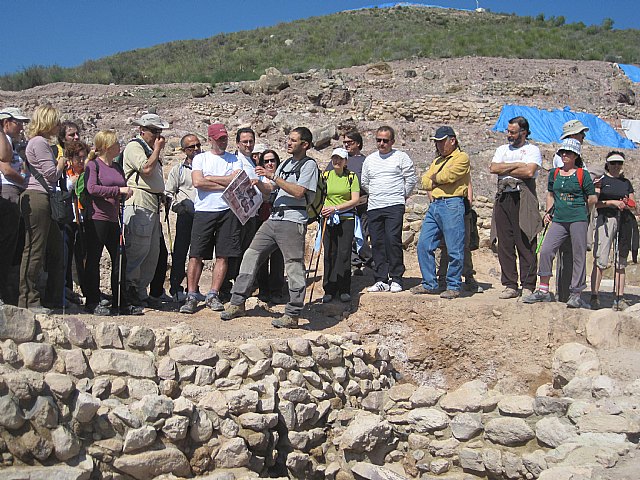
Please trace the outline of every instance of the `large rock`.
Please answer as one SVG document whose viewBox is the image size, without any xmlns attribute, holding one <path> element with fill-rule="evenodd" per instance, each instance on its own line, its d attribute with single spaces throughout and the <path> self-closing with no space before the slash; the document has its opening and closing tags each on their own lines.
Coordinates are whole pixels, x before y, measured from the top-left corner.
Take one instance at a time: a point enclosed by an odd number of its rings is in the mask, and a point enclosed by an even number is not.
<svg viewBox="0 0 640 480">
<path fill-rule="evenodd" d="M 481 473 L 481 472 L 485 472 L 485 466 L 483 460 L 483 452 L 482 450 L 467 448 L 462 448 L 459 453 L 459 457 L 460 465 L 463 469 Z"/>
<path fill-rule="evenodd" d="M 125 455 L 115 459 L 113 464 L 116 469 L 125 473 L 138 480 L 150 480 L 160 475 L 172 473 L 177 476 L 187 477 L 191 477 L 191 470 L 186 456 L 179 450 L 175 448 L 164 448 L 166 449 L 148 451 L 132 455 Z"/>
<path fill-rule="evenodd" d="M 0 309 L 0 339 L 11 339 L 18 343 L 27 342 L 33 339 L 36 329 L 35 315 L 28 310 L 5 304 Z M 6 271 L 1 274 L 6 276 Z"/>
<path fill-rule="evenodd" d="M 38 466 L 16 467 L 6 468 L 2 470 L 2 476 L 3 480 L 90 480 L 91 472 L 80 468 L 63 465 L 52 465 L 50 466 Z"/>
<path fill-rule="evenodd" d="M 24 424 L 25 420 L 22 410 L 12 395 L 4 395 L 0 396 L 0 426 L 10 430 L 15 430 L 20 428 Z"/>
<path fill-rule="evenodd" d="M 188 418 L 184 416 L 179 415 L 175 415 L 167 419 L 162 427 L 162 431 L 167 438 L 172 441 L 177 441 L 185 439 L 188 431 L 189 423 L 190 423 Z"/>
<path fill-rule="evenodd" d="M 219 450 L 215 457 L 215 462 L 216 468 L 237 468 L 247 466 L 251 457 L 250 453 L 243 439 L 238 437 L 228 440 Z"/>
<path fill-rule="evenodd" d="M 115 350 L 106 349 L 94 351 L 89 361 L 90 366 L 94 373 L 98 375 L 102 374 L 121 375 L 145 378 L 150 378 L 155 377 L 156 372 L 153 359 L 144 354 Z"/>
<path fill-rule="evenodd" d="M 161 395 L 148 395 L 131 405 L 131 410 L 133 411 L 144 421 L 152 422 L 160 418 L 167 418 L 171 416 L 173 412 L 173 401 L 168 397 Z"/>
<path fill-rule="evenodd" d="M 154 333 L 150 328 L 142 326 L 135 326 L 132 327 L 127 340 L 127 345 L 133 349 L 142 350 L 153 350 L 155 343 L 155 337 Z"/>
<path fill-rule="evenodd" d="M 61 327 L 67 338 L 72 345 L 82 348 L 90 348 L 94 343 L 93 335 L 84 322 L 80 320 L 76 317 L 72 316 L 73 317 L 65 317 L 61 323 Z"/>
<path fill-rule="evenodd" d="M 45 382 L 49 388 L 52 393 L 57 397 L 63 399 L 68 398 L 71 393 L 75 390 L 75 386 L 73 380 L 67 375 L 58 373 L 50 372 L 45 375 Z"/>
<path fill-rule="evenodd" d="M 535 437 L 535 433 L 523 419 L 517 418 L 494 418 L 485 424 L 485 434 L 488 439 L 495 443 L 506 446 L 516 446 L 524 444 Z"/>
<path fill-rule="evenodd" d="M 99 348 L 107 348 L 122 349 L 123 347 L 122 339 L 120 335 L 119 327 L 114 323 L 107 323 L 103 322 L 98 325 L 96 329 L 96 343 Z"/>
<path fill-rule="evenodd" d="M 440 389 L 428 386 L 421 386 L 416 388 L 410 397 L 409 400 L 414 408 L 421 407 L 430 407 L 435 405 L 442 396 L 446 393 L 445 390 Z"/>
<path fill-rule="evenodd" d="M 448 416 L 440 410 L 433 408 L 417 408 L 408 412 L 407 419 L 417 433 L 425 433 L 445 429 L 449 423 Z"/>
<path fill-rule="evenodd" d="M 256 412 L 259 400 L 259 396 L 256 391 L 247 389 L 243 389 L 232 391 L 225 391 L 224 395 L 227 400 L 227 404 L 230 412 L 235 415 L 250 412 Z"/>
<path fill-rule="evenodd" d="M 388 439 L 392 432 L 392 428 L 390 424 L 379 416 L 368 412 L 360 412 L 351 422 L 343 434 L 340 443 L 340 448 L 358 453 L 370 452 L 375 448 L 377 444 Z"/>
<path fill-rule="evenodd" d="M 456 415 L 449 423 L 453 435 L 457 440 L 466 441 L 478 435 L 483 429 L 481 413 L 473 413 L 463 412 Z"/>
<path fill-rule="evenodd" d="M 258 81 L 256 82 L 259 87 L 260 91 L 266 94 L 274 94 L 289 87 L 289 79 L 273 66 L 265 70 L 265 75 L 262 75 Z"/>
<path fill-rule="evenodd" d="M 576 427 L 571 424 L 567 421 L 563 421 L 557 417 L 550 417 L 546 417 L 538 421 L 535 426 L 536 437 L 540 442 L 549 447 L 555 448 L 566 442 L 571 442 L 577 440 L 577 432 Z"/>
<path fill-rule="evenodd" d="M 73 415 L 75 420 L 81 423 L 86 423 L 91 421 L 98 410 L 101 404 L 100 400 L 85 392 L 80 392 L 76 400 Z"/>
<path fill-rule="evenodd" d="M 585 364 L 592 365 L 599 365 L 598 357 L 593 349 L 577 343 L 568 343 L 558 348 L 554 354 L 552 361 L 552 372 L 554 385 L 559 388 L 567 384 L 576 374 L 580 367 L 585 368 Z"/>
<path fill-rule="evenodd" d="M 521 417 L 530 417 L 534 412 L 534 399 L 527 395 L 510 395 L 502 398 L 498 403 L 498 409 L 502 415 Z"/>
<path fill-rule="evenodd" d="M 155 441 L 157 434 L 156 429 L 150 425 L 145 425 L 137 429 L 131 429 L 127 431 L 124 440 L 123 453 L 129 453 L 150 446 Z"/>
<path fill-rule="evenodd" d="M 468 411 L 475 412 L 481 409 L 484 396 L 487 392 L 487 388 L 486 384 L 478 380 L 465 383 L 456 390 L 448 393 L 441 398 L 440 403 L 441 408 L 449 412 L 463 412 Z"/>
<path fill-rule="evenodd" d="M 634 421 L 620 415 L 613 415 L 598 413 L 589 413 L 577 419 L 576 424 L 580 433 L 613 433 L 636 434 L 640 433 L 640 426 L 638 421 Z"/>
<path fill-rule="evenodd" d="M 56 458 L 61 461 L 66 461 L 74 457 L 80 453 L 81 447 L 80 442 L 76 436 L 64 426 L 61 425 L 51 433 L 51 438 L 54 445 L 55 453 Z"/>
<path fill-rule="evenodd" d="M 278 421 L 278 415 L 274 413 L 268 414 L 250 413 L 241 414 L 237 419 L 242 427 L 255 431 L 262 431 L 273 428 L 275 427 Z"/>
<path fill-rule="evenodd" d="M 80 378 L 86 376 L 88 371 L 88 367 L 86 359 L 82 350 L 78 348 L 62 352 L 62 356 L 64 359 L 66 373 Z"/>
<path fill-rule="evenodd" d="M 406 480 L 406 477 L 386 468 L 365 462 L 358 462 L 352 467 L 351 471 L 360 477 L 369 480 Z"/>
<path fill-rule="evenodd" d="M 38 427 L 51 428 L 55 428 L 58 424 L 58 409 L 55 402 L 52 397 L 44 396 L 39 396 L 30 410 L 25 414 L 25 418 Z"/>
<path fill-rule="evenodd" d="M 49 370 L 52 367 L 54 359 L 54 350 L 51 344 L 45 343 L 26 342 L 18 345 L 18 351 L 22 358 L 25 367 L 32 370 L 44 372 Z"/>
<path fill-rule="evenodd" d="M 194 345 L 180 345 L 169 350 L 169 356 L 178 363 L 192 365 L 197 364 L 214 365 L 218 357 L 216 351 L 210 347 Z"/>
</svg>

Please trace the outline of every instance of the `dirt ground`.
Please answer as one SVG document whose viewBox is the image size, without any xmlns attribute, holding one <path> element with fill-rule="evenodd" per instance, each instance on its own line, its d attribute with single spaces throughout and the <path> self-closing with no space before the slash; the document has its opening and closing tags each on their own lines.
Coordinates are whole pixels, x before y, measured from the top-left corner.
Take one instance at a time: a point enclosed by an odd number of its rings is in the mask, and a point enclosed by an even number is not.
<svg viewBox="0 0 640 480">
<path fill-rule="evenodd" d="M 395 357 L 394 364 L 407 382 L 450 389 L 468 380 L 479 378 L 507 392 L 533 394 L 538 386 L 550 381 L 551 356 L 557 347 L 568 342 L 585 343 L 584 326 L 588 313 L 582 310 L 567 309 L 564 303 L 526 305 L 516 299 L 500 300 L 498 296 L 501 289 L 497 256 L 487 248 L 474 252 L 477 277 L 485 292 L 472 295 L 466 292 L 459 300 L 447 301 L 435 296 L 417 296 L 406 291 L 399 293 L 366 293 L 366 287 L 373 283 L 372 271 L 365 270 L 365 276 L 353 277 L 352 291 L 356 292 L 350 305 L 336 301 L 322 305 L 321 267 L 316 278 L 312 301 L 305 307 L 300 330 L 277 330 L 270 325 L 271 320 L 283 312 L 284 305 L 268 305 L 253 297 L 247 301 L 247 317 L 225 322 L 220 320 L 219 315 L 203 306 L 193 315 L 179 314 L 177 303 L 164 303 L 161 310 L 147 309 L 143 317 L 98 317 L 73 310 L 69 312 L 94 325 L 107 321 L 128 325 L 143 325 L 153 328 L 166 328 L 185 322 L 203 339 L 208 341 L 287 337 L 313 331 L 336 334 L 352 331 L 361 334 L 364 340 L 386 345 Z M 406 290 L 420 282 L 420 275 L 415 251 L 406 251 L 405 258 L 406 265 L 405 284 Z M 634 303 L 639 300 L 640 288 L 629 287 L 630 299 Z M 205 270 L 200 285 L 205 292 L 210 280 L 210 274 Z M 621 364 L 614 358 L 611 366 L 617 370 Z M 610 302 L 609 295 L 603 295 L 603 303 Z M 308 287 L 307 300 L 312 292 Z"/>
</svg>

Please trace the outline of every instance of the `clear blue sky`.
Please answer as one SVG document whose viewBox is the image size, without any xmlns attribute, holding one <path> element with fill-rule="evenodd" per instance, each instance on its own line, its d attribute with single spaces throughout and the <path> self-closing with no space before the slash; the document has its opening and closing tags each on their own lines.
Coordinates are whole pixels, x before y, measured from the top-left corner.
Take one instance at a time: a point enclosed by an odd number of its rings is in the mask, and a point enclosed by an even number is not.
<svg viewBox="0 0 640 480">
<path fill-rule="evenodd" d="M 207 38 L 218 33 L 252 29 L 298 19 L 383 3 L 370 0 L 175 0 L 138 1 L 134 0 L 6 0 L 0 5 L 2 28 L 2 44 L 0 48 L 0 74 L 11 73 L 32 65 L 49 65 L 74 66 L 90 59 L 95 59 L 122 51 L 146 47 L 174 40 Z M 599 24 L 607 17 L 614 19 L 614 29 L 640 28 L 640 0 L 528 0 L 514 1 L 480 0 L 480 6 L 498 12 L 526 15 L 564 16 L 568 22 L 581 21 L 588 25 Z M 464 9 L 476 9 L 476 0 L 430 0 L 412 2 Z"/>
</svg>

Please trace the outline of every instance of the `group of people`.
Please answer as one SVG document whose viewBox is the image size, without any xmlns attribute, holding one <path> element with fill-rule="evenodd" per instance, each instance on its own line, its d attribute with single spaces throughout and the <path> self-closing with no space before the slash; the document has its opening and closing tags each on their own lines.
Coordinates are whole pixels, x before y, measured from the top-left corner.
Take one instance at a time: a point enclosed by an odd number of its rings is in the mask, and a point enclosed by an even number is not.
<svg viewBox="0 0 640 480">
<path fill-rule="evenodd" d="M 163 132 L 170 125 L 155 113 L 147 113 L 133 123 L 139 128 L 137 136 L 122 146 L 115 130 L 98 131 L 90 147 L 80 139 L 80 127 L 72 122 L 62 122 L 58 109 L 42 104 L 29 117 L 13 106 L 0 111 L 1 137 L 0 245 L 5 249 L 0 266 L 3 272 L 19 264 L 19 288 L 12 288 L 11 276 L 0 274 L 0 299 L 44 314 L 78 300 L 73 288 L 72 262 L 89 312 L 98 315 L 123 314 L 142 315 L 145 307 L 156 307 L 165 299 L 181 302 L 180 313 L 196 313 L 200 301 L 226 321 L 244 315 L 246 299 L 258 288 L 261 301 L 286 304 L 283 316 L 272 321 L 275 327 L 296 327 L 304 302 L 307 282 L 304 257 L 309 205 L 322 189 L 327 190 L 320 214 L 320 230 L 324 251 L 323 302 L 351 302 L 351 278 L 370 266 L 375 280 L 368 292 L 402 292 L 404 267 L 402 232 L 406 201 L 418 183 L 413 160 L 404 152 L 395 148 L 395 131 L 387 125 L 375 131 L 376 150 L 365 158 L 361 133 L 347 131 L 324 173 L 307 153 L 314 143 L 309 128 L 297 127 L 288 134 L 286 161 L 265 145 L 256 143 L 255 131 L 246 127 L 235 132 L 236 153 L 228 153 L 230 139 L 225 124 L 213 123 L 207 129 L 209 148 L 204 148 L 197 133 L 185 134 L 179 141 L 184 158 L 163 178 L 162 153 L 166 143 Z M 540 149 L 526 141 L 530 133 L 527 119 L 518 116 L 508 123 L 508 143 L 497 149 L 489 170 L 499 178 L 493 220 L 504 289 L 499 298 L 523 297 L 525 303 L 551 300 L 549 285 L 553 258 L 560 249 L 565 273 L 570 270 L 568 307 L 599 306 L 598 290 L 613 244 L 616 255 L 616 308 L 624 308 L 624 269 L 630 248 L 634 202 L 632 185 L 622 176 L 623 153 L 613 151 L 607 158 L 604 174 L 593 180 L 581 157 L 581 144 L 588 129 L 576 121 L 566 123 L 554 168 L 549 174 L 546 215 L 539 214 L 535 182 L 541 163 Z M 416 248 L 423 281 L 410 292 L 417 294 L 437 294 L 446 299 L 458 298 L 463 287 L 473 292 L 483 291 L 475 279 L 470 248 L 472 190 L 470 161 L 451 126 L 442 126 L 432 135 L 437 155 L 421 179 L 431 199 Z M 252 199 L 263 197 L 259 210 L 243 224 L 222 195 L 242 170 L 251 181 Z M 592 217 L 595 221 L 595 258 L 590 305 L 579 296 L 586 284 L 587 231 Z M 168 296 L 164 291 L 168 255 L 161 222 L 171 209 L 177 214 L 174 236 L 169 240 L 172 259 Z M 111 260 L 111 295 L 100 291 L 100 259 L 105 247 Z M 215 259 L 211 284 L 204 296 L 199 285 L 205 260 Z M 70 201 L 72 213 L 68 221 L 60 221 L 52 212 Z M 537 236 L 546 233 L 540 254 L 539 283 L 536 290 Z M 20 149 L 24 126 L 29 140 L 23 153 Z M 518 289 L 516 254 L 519 259 L 521 294 Z M 589 209 L 595 205 L 597 218 Z"/>
</svg>

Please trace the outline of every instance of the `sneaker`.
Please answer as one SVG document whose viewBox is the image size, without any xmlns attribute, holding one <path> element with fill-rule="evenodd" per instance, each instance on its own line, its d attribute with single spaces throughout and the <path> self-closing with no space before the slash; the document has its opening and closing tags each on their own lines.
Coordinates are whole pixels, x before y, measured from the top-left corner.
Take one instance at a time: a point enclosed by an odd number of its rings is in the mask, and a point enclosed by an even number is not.
<svg viewBox="0 0 640 480">
<path fill-rule="evenodd" d="M 205 305 L 214 311 L 224 311 L 224 305 L 220 300 L 217 294 L 213 293 L 208 293 L 205 300 Z"/>
<path fill-rule="evenodd" d="M 591 306 L 581 298 L 580 294 L 571 294 L 567 302 L 567 307 L 570 308 L 578 308 L 591 309 Z"/>
<path fill-rule="evenodd" d="M 206 298 L 199 290 L 195 293 L 195 296 L 198 302 L 204 302 Z"/>
<path fill-rule="evenodd" d="M 298 317 L 289 315 L 285 313 L 279 318 L 273 320 L 272 325 L 276 328 L 298 328 Z"/>
<path fill-rule="evenodd" d="M 430 289 L 426 288 L 421 284 L 418 285 L 413 287 L 408 290 L 413 294 L 419 295 L 422 294 L 430 294 L 434 295 L 440 293 L 439 289 Z"/>
<path fill-rule="evenodd" d="M 470 276 L 465 278 L 464 287 L 465 290 L 474 293 L 482 293 L 483 289 L 475 279 L 473 276 Z"/>
<path fill-rule="evenodd" d="M 240 317 L 245 315 L 245 305 L 244 303 L 240 305 L 236 305 L 230 304 L 227 309 L 220 313 L 220 318 L 225 321 L 230 320 L 234 318 Z"/>
<path fill-rule="evenodd" d="M 612 308 L 616 311 L 623 311 L 630 307 L 630 305 L 624 298 L 619 298 L 621 299 L 617 300 L 614 299 Z"/>
<path fill-rule="evenodd" d="M 373 286 L 367 288 L 367 291 L 372 293 L 381 292 L 386 292 L 390 291 L 390 286 L 386 283 L 381 281 L 377 281 Z"/>
<path fill-rule="evenodd" d="M 452 290 L 448 289 L 446 290 L 440 294 L 440 297 L 444 299 L 449 299 L 449 300 L 457 298 L 460 296 L 460 291 Z"/>
<path fill-rule="evenodd" d="M 536 290 L 535 292 L 527 296 L 522 298 L 522 303 L 530 304 L 540 302 L 551 302 L 551 294 L 548 292 L 544 293 L 540 290 Z"/>
<path fill-rule="evenodd" d="M 596 295 L 592 294 L 590 298 L 590 305 L 592 310 L 596 310 L 600 308 L 600 304 L 598 295 Z M 614 303 L 615 305 L 615 300 Z"/>
<path fill-rule="evenodd" d="M 351 300 L 351 295 L 347 293 L 344 293 L 340 294 L 340 301 L 343 302 L 350 302 Z"/>
<path fill-rule="evenodd" d="M 179 310 L 180 313 L 191 314 L 195 313 L 197 308 L 198 302 L 197 296 L 193 294 L 189 294 L 186 299 L 184 305 L 181 306 Z"/>
<path fill-rule="evenodd" d="M 534 291 L 530 289 L 526 288 L 523 288 L 522 290 L 521 297 L 524 298 L 529 296 L 532 295 Z"/>
<path fill-rule="evenodd" d="M 518 291 L 513 288 L 507 287 L 499 294 L 499 299 L 506 299 L 517 298 L 519 295 Z"/>
<path fill-rule="evenodd" d="M 328 294 L 327 294 L 323 296 L 321 301 L 323 302 L 321 303 L 329 303 L 333 300 L 333 296 Z"/>
<path fill-rule="evenodd" d="M 363 271 L 362 267 L 358 266 L 353 268 L 352 273 L 353 276 L 363 276 Z"/>
<path fill-rule="evenodd" d="M 108 307 L 101 304 L 100 304 L 95 307 L 95 308 L 92 313 L 95 315 L 103 316 L 107 316 L 111 315 L 111 309 Z"/>
<path fill-rule="evenodd" d="M 393 293 L 397 293 L 402 291 L 403 289 L 403 288 L 399 283 L 395 282 L 392 281 L 389 287 L 389 291 Z"/>
<path fill-rule="evenodd" d="M 130 315 L 139 316 L 144 314 L 144 310 L 142 307 L 133 305 L 129 305 L 116 309 L 114 307 L 114 313 L 122 315 Z"/>
</svg>

